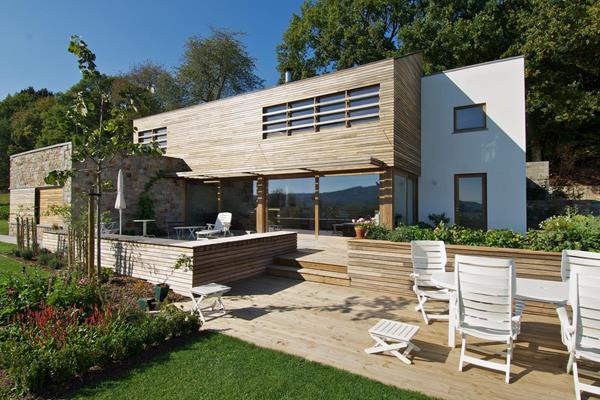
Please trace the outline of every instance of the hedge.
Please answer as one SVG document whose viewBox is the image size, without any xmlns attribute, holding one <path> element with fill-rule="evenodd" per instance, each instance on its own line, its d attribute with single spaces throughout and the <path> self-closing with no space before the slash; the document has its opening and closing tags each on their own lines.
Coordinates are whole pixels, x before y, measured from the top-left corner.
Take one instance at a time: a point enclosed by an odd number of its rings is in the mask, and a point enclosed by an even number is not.
<svg viewBox="0 0 600 400">
<path fill-rule="evenodd" d="M 366 237 L 370 239 L 398 242 L 409 242 L 413 240 L 441 240 L 448 244 L 491 247 L 514 248 L 559 252 L 565 249 L 571 249 L 600 252 L 600 217 L 591 215 L 583 215 L 572 209 L 568 209 L 564 215 L 554 216 L 542 222 L 538 230 L 528 230 L 525 235 L 509 230 L 485 230 L 467 228 L 455 225 L 447 226 L 442 222 L 435 227 L 422 223 L 410 226 L 402 225 L 393 230 L 378 226 L 370 228 Z"/>
</svg>

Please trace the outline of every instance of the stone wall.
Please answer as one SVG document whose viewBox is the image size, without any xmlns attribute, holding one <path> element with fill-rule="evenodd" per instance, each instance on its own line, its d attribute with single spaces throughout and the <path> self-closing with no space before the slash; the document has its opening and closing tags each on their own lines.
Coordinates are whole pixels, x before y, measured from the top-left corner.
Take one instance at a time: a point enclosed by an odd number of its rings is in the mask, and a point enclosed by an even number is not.
<svg viewBox="0 0 600 400">
<path fill-rule="evenodd" d="M 114 208 L 116 194 L 118 170 L 122 168 L 124 179 L 126 208 L 123 212 L 123 232 L 141 234 L 141 224 L 133 222 L 136 218 L 138 202 L 146 184 L 158 175 L 167 175 L 188 169 L 187 165 L 181 159 L 170 157 L 134 156 L 136 157 L 116 157 L 103 172 L 102 180 L 110 180 L 112 188 L 103 192 L 101 204 L 101 210 L 106 213 L 108 218 L 118 224 L 120 214 Z M 167 226 L 167 221 L 183 221 L 185 214 L 185 180 L 171 177 L 163 177 L 155 181 L 148 193 L 154 204 L 154 217 L 156 221 L 152 228 L 157 234 L 166 234 Z M 83 165 L 76 166 L 83 172 L 77 174 L 73 179 L 74 196 L 77 202 L 85 204 L 88 192 L 95 182 L 92 163 L 88 161 Z"/>
<path fill-rule="evenodd" d="M 526 170 L 527 182 L 528 186 L 536 185 L 542 188 L 549 188 L 549 161 L 542 161 L 540 162 L 526 162 Z"/>
<path fill-rule="evenodd" d="M 103 173 L 103 180 L 112 181 L 112 188 L 104 191 L 101 202 L 101 210 L 107 213 L 108 218 L 118 223 L 118 211 L 114 209 L 118 170 L 122 168 L 124 175 L 126 208 L 123 212 L 123 229 L 132 233 L 141 233 L 141 224 L 135 223 L 138 200 L 148 182 L 157 175 L 171 175 L 175 172 L 190 170 L 183 160 L 171 157 L 153 157 L 149 156 L 121 157 L 116 156 Z M 64 143 L 18 154 L 11 156 L 10 181 L 10 234 L 14 234 L 14 224 L 16 215 L 34 217 L 37 208 L 36 191 L 41 188 L 50 187 L 43 181 L 51 170 L 64 170 L 72 167 L 71 156 L 72 150 L 71 143 Z M 155 181 L 148 193 L 154 204 L 155 224 L 152 228 L 158 233 L 166 233 L 168 221 L 184 221 L 185 213 L 185 180 L 176 178 L 164 177 Z M 95 184 L 95 165 L 90 161 L 74 165 L 78 172 L 66 182 L 63 188 L 63 204 L 73 204 L 76 208 L 87 207 L 88 194 Z"/>
<path fill-rule="evenodd" d="M 72 150 L 71 143 L 63 143 L 16 154 L 10 157 L 10 200 L 9 233 L 14 235 L 14 224 L 17 216 L 34 217 L 36 210 L 36 189 L 50 187 L 43 181 L 50 171 L 57 170 L 71 169 L 71 154 Z M 63 187 L 63 202 L 66 204 L 71 202 L 71 183 L 69 179 Z"/>
</svg>

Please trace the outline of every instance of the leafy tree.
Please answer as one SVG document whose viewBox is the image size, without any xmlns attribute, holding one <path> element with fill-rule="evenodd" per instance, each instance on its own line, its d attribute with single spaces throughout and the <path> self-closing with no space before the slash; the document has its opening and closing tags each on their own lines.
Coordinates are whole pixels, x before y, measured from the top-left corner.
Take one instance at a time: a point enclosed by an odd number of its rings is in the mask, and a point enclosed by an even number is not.
<svg viewBox="0 0 600 400">
<path fill-rule="evenodd" d="M 173 75 L 163 67 L 148 61 L 143 63 L 136 65 L 126 74 L 122 76 L 132 83 L 142 88 L 149 89 L 158 103 L 161 111 L 167 111 L 184 106 L 183 90 Z"/>
<path fill-rule="evenodd" d="M 0 191 L 8 189 L 9 171 L 9 156 L 17 152 L 20 147 L 13 144 L 13 130 L 15 125 L 28 126 L 22 123 L 27 119 L 24 113 L 31 105 L 36 103 L 38 100 L 48 98 L 54 95 L 46 89 L 42 89 L 37 91 L 31 87 L 12 95 L 7 96 L 4 100 L 0 101 Z M 23 132 L 19 132 L 16 136 L 20 137 Z M 31 118 L 31 113 L 26 116 Z"/>
<path fill-rule="evenodd" d="M 291 71 L 293 79 L 302 79 L 333 70 L 346 68 L 397 55 L 399 54 L 397 36 L 400 27 L 410 14 L 411 5 L 406 1 L 380 0 L 325 0 L 311 1 L 307 0 L 302 6 L 300 15 L 294 15 L 287 30 L 284 34 L 282 43 L 277 46 L 278 68 L 282 81 L 285 70 Z"/>
<path fill-rule="evenodd" d="M 137 87 L 126 86 L 116 94 L 113 90 L 112 80 L 98 71 L 95 62 L 96 57 L 83 40 L 74 35 L 70 41 L 68 50 L 78 58 L 79 68 L 82 74 L 81 91 L 77 92 L 67 113 L 76 131 L 73 137 L 73 150 L 72 159 L 75 167 L 70 170 L 52 171 L 45 180 L 50 184 L 63 183 L 80 168 L 86 168 L 86 163 L 92 163 L 95 175 L 95 186 L 89 193 L 101 199 L 103 183 L 102 176 L 104 169 L 108 167 L 115 156 L 120 155 L 124 156 L 142 154 L 162 155 L 157 145 L 146 146 L 133 143 L 133 128 L 131 122 L 132 116 L 139 111 L 136 105 L 144 102 L 139 100 L 146 94 Z M 97 224 L 97 274 L 101 274 L 100 224 Z M 101 221 L 101 207 L 97 206 L 97 221 Z"/>
<path fill-rule="evenodd" d="M 182 65 L 177 68 L 177 79 L 183 89 L 186 104 L 196 104 L 200 102 L 207 102 L 234 95 L 262 87 L 264 82 L 255 73 L 255 61 L 248 53 L 245 46 L 238 39 L 241 34 L 229 31 L 213 29 L 212 36 L 205 38 L 194 36 L 187 41 Z"/>
</svg>

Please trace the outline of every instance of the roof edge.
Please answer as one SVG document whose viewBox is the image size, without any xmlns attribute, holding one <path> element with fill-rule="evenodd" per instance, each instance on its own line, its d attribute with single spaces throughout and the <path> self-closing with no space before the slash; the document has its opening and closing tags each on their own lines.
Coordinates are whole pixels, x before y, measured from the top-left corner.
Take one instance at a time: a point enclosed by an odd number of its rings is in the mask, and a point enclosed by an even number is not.
<svg viewBox="0 0 600 400">
<path fill-rule="evenodd" d="M 39 148 L 37 148 L 27 151 L 11 155 L 10 158 L 11 159 L 22 156 L 51 149 L 66 146 L 71 147 L 73 143 L 69 142 L 62 142 L 64 143 L 60 143 L 52 145 Z"/>
</svg>

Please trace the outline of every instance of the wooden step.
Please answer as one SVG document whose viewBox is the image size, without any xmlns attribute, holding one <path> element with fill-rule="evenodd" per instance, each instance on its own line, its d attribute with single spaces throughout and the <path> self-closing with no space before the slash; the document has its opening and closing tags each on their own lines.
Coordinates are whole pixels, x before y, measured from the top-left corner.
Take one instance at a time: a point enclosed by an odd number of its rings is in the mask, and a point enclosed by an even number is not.
<svg viewBox="0 0 600 400">
<path fill-rule="evenodd" d="M 292 267 L 299 268 L 305 268 L 313 270 L 327 271 L 345 274 L 347 273 L 347 265 L 340 265 L 328 263 L 312 261 L 303 259 L 292 254 L 293 255 L 285 255 L 276 257 L 273 259 L 273 263 L 279 265 Z"/>
<path fill-rule="evenodd" d="M 290 278 L 334 285 L 343 286 L 350 286 L 350 279 L 347 274 L 343 273 L 307 268 L 299 268 L 291 266 L 273 264 L 267 267 L 267 274 L 275 276 Z"/>
</svg>

